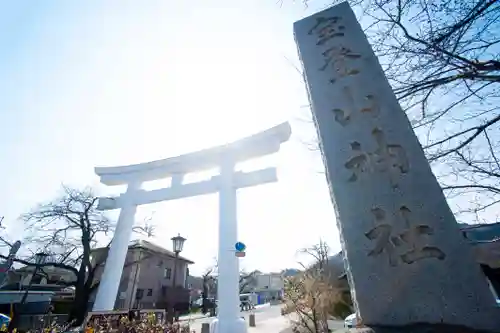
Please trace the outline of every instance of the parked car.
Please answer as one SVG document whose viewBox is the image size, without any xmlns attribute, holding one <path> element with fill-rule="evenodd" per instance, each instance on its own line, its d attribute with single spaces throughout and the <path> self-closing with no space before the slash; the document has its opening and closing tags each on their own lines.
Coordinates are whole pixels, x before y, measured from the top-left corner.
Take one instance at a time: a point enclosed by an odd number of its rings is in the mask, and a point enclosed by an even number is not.
<svg viewBox="0 0 500 333">
<path fill-rule="evenodd" d="M 347 328 L 352 328 L 356 327 L 357 323 L 357 317 L 356 313 L 353 313 L 345 318 L 344 323 L 344 327 Z"/>
<path fill-rule="evenodd" d="M 207 298 L 205 301 L 205 307 L 203 307 L 203 300 L 204 299 L 200 298 L 191 303 L 191 309 L 199 309 L 203 311 L 204 310 L 211 313 L 215 315 L 218 301 L 213 298 Z"/>
</svg>

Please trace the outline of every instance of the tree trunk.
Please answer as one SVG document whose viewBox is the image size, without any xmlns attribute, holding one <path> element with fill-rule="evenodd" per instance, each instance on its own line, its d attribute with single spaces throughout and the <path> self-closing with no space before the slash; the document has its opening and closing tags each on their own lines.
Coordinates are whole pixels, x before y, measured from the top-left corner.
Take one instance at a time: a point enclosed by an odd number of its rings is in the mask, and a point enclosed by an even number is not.
<svg viewBox="0 0 500 333">
<path fill-rule="evenodd" d="M 75 299 L 70 311 L 67 323 L 71 323 L 72 327 L 80 326 L 83 322 L 85 318 L 87 312 L 88 302 L 90 293 L 83 289 L 79 292 L 75 291 Z"/>
</svg>

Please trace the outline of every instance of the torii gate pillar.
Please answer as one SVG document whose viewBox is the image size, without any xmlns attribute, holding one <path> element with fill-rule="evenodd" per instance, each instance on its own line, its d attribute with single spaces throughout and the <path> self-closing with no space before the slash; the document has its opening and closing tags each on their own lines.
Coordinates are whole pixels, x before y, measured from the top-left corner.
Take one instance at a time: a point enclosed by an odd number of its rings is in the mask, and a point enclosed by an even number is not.
<svg viewBox="0 0 500 333">
<path fill-rule="evenodd" d="M 106 311 L 113 310 L 116 299 L 134 222 L 137 205 L 140 205 L 213 193 L 219 193 L 219 245 L 218 260 L 219 266 L 218 317 L 211 326 L 211 333 L 243 333 L 247 331 L 245 322 L 239 317 L 239 262 L 235 254 L 234 246 L 237 241 L 237 205 L 236 193 L 238 189 L 277 181 L 276 168 L 270 168 L 248 172 L 234 172 L 237 163 L 278 152 L 282 143 L 286 142 L 291 134 L 290 123 L 286 122 L 270 129 L 232 143 L 180 156 L 157 161 L 127 166 L 95 168 L 96 173 L 104 185 L 127 185 L 127 191 L 118 197 L 110 198 L 100 198 L 98 209 L 105 210 L 120 209 L 120 214 L 108 255 L 94 305 L 93 311 Z M 182 184 L 183 176 L 188 173 L 206 170 L 219 167 L 220 174 L 206 181 Z M 147 191 L 141 189 L 142 182 L 172 177 L 171 187 L 162 189 Z"/>
</svg>

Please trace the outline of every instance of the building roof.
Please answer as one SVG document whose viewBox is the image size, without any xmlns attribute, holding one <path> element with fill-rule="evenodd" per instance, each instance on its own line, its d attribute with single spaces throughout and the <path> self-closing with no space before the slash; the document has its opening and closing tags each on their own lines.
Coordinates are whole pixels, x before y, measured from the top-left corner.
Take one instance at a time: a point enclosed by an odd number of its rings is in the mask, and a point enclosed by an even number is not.
<svg viewBox="0 0 500 333">
<path fill-rule="evenodd" d="M 301 271 L 298 269 L 292 268 L 288 268 L 290 269 L 284 269 L 282 273 L 283 276 L 286 277 L 294 276 L 298 275 Z"/>
<path fill-rule="evenodd" d="M 466 238 L 472 241 L 480 242 L 487 241 L 494 241 L 500 239 L 500 223 L 496 223 L 486 224 L 476 224 L 472 225 L 466 224 L 459 224 L 461 230 Z"/>
<path fill-rule="evenodd" d="M 139 240 L 133 240 L 131 241 L 129 247 L 128 245 L 129 250 L 132 249 L 141 249 L 148 250 L 152 252 L 161 254 L 166 255 L 173 258 L 175 257 L 175 253 L 162 247 L 155 244 L 149 241 L 141 240 L 137 239 Z M 178 258 L 188 263 L 189 264 L 194 264 L 194 262 L 184 257 L 180 256 Z M 105 249 L 107 248 L 102 247 L 100 248 L 96 248 L 92 249 L 92 251 L 96 251 Z"/>
<path fill-rule="evenodd" d="M 461 224 L 460 227 L 466 239 L 469 240 L 473 247 L 474 255 L 480 264 L 487 265 L 495 269 L 500 268 L 500 223 L 493 223 L 489 224 L 479 224 L 473 225 Z"/>
</svg>

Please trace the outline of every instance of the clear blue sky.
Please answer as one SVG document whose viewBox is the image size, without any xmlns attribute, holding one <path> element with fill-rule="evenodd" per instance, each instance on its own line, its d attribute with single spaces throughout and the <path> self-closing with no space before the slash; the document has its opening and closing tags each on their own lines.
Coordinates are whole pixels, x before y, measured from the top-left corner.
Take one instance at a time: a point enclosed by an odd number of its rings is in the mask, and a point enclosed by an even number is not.
<svg viewBox="0 0 500 333">
<path fill-rule="evenodd" d="M 239 235 L 248 247 L 247 258 L 242 259 L 242 268 L 269 271 L 297 265 L 296 249 L 316 243 L 321 237 L 338 250 L 339 246 L 334 217 L 319 158 L 303 145 L 313 137 L 312 126 L 305 121 L 307 99 L 300 75 L 294 68 L 298 63 L 292 28 L 293 22 L 319 9 L 313 5 L 306 10 L 300 3 L 291 2 L 281 7 L 272 0 L 235 1 L 223 0 L 165 1 L 161 0 L 139 1 L 4 1 L 0 3 L 0 141 L 2 185 L 0 215 L 4 215 L 12 238 L 21 235 L 23 228 L 16 218 L 39 202 L 49 200 L 59 193 L 61 182 L 75 187 L 92 186 L 102 195 L 112 190 L 100 185 L 92 170 L 96 166 L 109 166 L 145 162 L 220 144 L 261 130 L 286 120 L 291 121 L 294 134 L 278 155 L 261 166 L 277 165 L 280 183 L 239 191 Z M 212 264 L 217 251 L 217 196 L 206 196 L 142 207 L 137 215 L 138 221 L 154 212 L 156 236 L 152 241 L 168 248 L 172 245 L 169 238 L 179 233 L 188 239 L 183 254 L 196 262 L 191 271 L 199 273 Z"/>
</svg>

